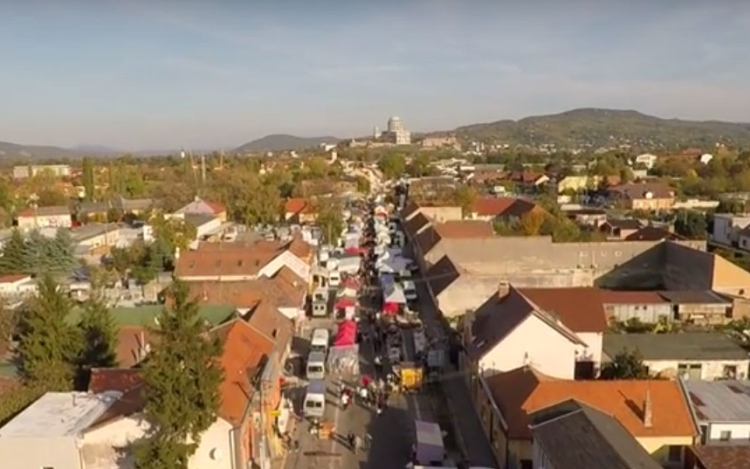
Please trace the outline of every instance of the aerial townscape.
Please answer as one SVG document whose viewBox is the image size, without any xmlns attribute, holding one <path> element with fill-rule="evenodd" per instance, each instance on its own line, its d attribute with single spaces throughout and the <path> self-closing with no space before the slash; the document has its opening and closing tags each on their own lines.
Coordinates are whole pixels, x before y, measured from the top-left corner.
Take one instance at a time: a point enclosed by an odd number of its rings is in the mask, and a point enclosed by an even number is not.
<svg viewBox="0 0 750 469">
<path fill-rule="evenodd" d="M 291 9 L 225 0 L 176 6 L 121 3 L 26 5 L 0 17 L 0 54 L 8 68 L 0 140 L 0 469 L 750 469 L 750 70 L 744 65 L 750 6 L 591 6 L 591 12 L 549 5 L 544 15 L 488 1 L 424 3 L 406 0 L 396 9 L 311 2 Z M 695 32 L 720 22 L 723 29 L 697 41 Z"/>
</svg>

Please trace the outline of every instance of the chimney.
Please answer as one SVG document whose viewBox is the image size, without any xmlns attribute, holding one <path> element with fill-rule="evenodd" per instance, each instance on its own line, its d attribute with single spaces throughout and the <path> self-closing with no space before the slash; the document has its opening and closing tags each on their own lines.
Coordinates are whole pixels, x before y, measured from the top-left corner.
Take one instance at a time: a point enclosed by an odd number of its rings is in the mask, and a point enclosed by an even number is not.
<svg viewBox="0 0 750 469">
<path fill-rule="evenodd" d="M 498 299 L 500 299 L 508 295 L 509 291 L 509 283 L 503 281 L 498 284 L 497 295 L 498 293 Z"/>
<path fill-rule="evenodd" d="M 645 428 L 652 428 L 652 403 L 651 399 L 650 390 L 647 390 L 644 402 L 643 415 L 643 422 Z"/>
</svg>

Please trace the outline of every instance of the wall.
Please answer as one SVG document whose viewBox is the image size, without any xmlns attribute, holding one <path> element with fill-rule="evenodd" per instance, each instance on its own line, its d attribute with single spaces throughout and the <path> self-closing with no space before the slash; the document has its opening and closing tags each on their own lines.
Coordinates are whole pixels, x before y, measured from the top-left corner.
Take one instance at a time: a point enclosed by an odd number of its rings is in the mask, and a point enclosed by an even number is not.
<svg viewBox="0 0 750 469">
<path fill-rule="evenodd" d="M 548 460 L 544 451 L 537 442 L 533 442 L 533 469 L 555 469 Z"/>
<path fill-rule="evenodd" d="M 731 320 L 731 304 L 678 304 L 677 307 L 680 320 L 684 322 L 692 320 L 697 324 L 723 324 Z"/>
<path fill-rule="evenodd" d="M 497 372 L 509 371 L 522 366 L 528 363 L 544 374 L 564 379 L 573 379 L 575 374 L 575 353 L 576 345 L 535 316 L 531 315 L 483 357 L 479 365 L 482 370 Z"/>
<path fill-rule="evenodd" d="M 631 318 L 638 317 L 642 322 L 651 323 L 657 323 L 660 317 L 664 317 L 671 322 L 672 318 L 672 306 L 667 302 L 662 304 L 633 305 L 631 304 L 608 304 L 604 305 L 607 319 L 613 318 L 618 321 L 626 321 Z"/>
<path fill-rule="evenodd" d="M 725 259 L 717 255 L 711 255 L 713 258 L 712 281 L 712 289 L 717 292 L 749 298 L 750 298 L 750 272 L 747 271 Z"/>
<path fill-rule="evenodd" d="M 30 216 L 26 216 L 18 217 L 18 228 L 23 231 L 37 228 L 54 227 L 61 227 L 70 228 L 72 223 L 71 217 L 68 213 L 63 215 L 39 216 L 38 217 Z"/>
<path fill-rule="evenodd" d="M 673 378 L 677 377 L 678 364 L 702 364 L 701 379 L 709 381 L 718 379 L 724 377 L 724 365 L 733 365 L 737 367 L 738 379 L 747 379 L 750 365 L 750 358 L 746 360 L 713 360 L 709 361 L 695 360 L 644 360 L 644 364 L 649 367 L 649 372 L 654 375 L 661 374 L 662 377 Z"/>
<path fill-rule="evenodd" d="M 450 206 L 442 207 L 425 207 L 423 206 L 418 209 L 422 214 L 439 222 L 455 220 L 463 220 L 463 212 L 461 207 L 454 207 Z"/>
<path fill-rule="evenodd" d="M 57 469 L 80 469 L 79 455 L 75 438 L 69 437 L 39 437 L 17 438 L 0 438 L 0 467 L 11 469 L 42 469 L 46 467 Z"/>
<path fill-rule="evenodd" d="M 84 434 L 82 452 L 87 469 L 110 469 L 116 467 L 120 469 L 132 469 L 134 465 L 132 454 L 128 451 L 121 451 L 133 442 L 144 438 L 150 426 L 142 420 L 139 413 L 133 416 L 119 419 L 90 431 Z M 202 436 L 200 444 L 196 451 L 189 460 L 189 469 L 230 469 L 232 456 L 230 442 L 231 425 L 222 419 L 217 419 Z M 215 459 L 211 457 L 215 448 L 219 450 L 220 456 Z"/>
<path fill-rule="evenodd" d="M 727 444 L 727 442 L 721 441 L 721 434 L 723 431 L 727 431 L 731 432 L 731 440 L 739 444 L 746 444 L 750 439 L 750 424 L 746 423 L 710 423 L 707 432 L 708 438 L 706 444 Z"/>
<path fill-rule="evenodd" d="M 684 436 L 677 436 L 671 437 L 666 436 L 662 437 L 636 437 L 636 439 L 652 457 L 662 464 L 665 464 L 668 460 L 669 446 L 691 446 L 694 441 L 694 437 Z"/>
<path fill-rule="evenodd" d="M 599 332 L 578 332 L 577 334 L 580 339 L 588 345 L 585 347 L 580 345 L 576 346 L 576 349 L 579 353 L 577 357 L 579 361 L 593 361 L 598 369 L 602 359 L 603 341 L 603 333 Z"/>
<path fill-rule="evenodd" d="M 665 264 L 663 272 L 664 286 L 669 290 L 709 290 L 713 288 L 714 262 L 714 255 L 709 253 L 692 249 L 676 243 L 665 243 Z"/>
<path fill-rule="evenodd" d="M 750 224 L 750 217 L 737 216 L 729 214 L 716 214 L 714 218 L 713 230 L 711 238 L 715 242 L 726 245 L 732 245 L 737 239 L 737 232 Z"/>
</svg>

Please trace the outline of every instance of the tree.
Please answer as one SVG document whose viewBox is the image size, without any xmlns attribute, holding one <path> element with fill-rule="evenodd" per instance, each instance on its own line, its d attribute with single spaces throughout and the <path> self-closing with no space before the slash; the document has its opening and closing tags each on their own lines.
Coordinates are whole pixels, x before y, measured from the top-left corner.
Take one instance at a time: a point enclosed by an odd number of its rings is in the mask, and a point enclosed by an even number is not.
<svg viewBox="0 0 750 469">
<path fill-rule="evenodd" d="M 79 341 L 75 330 L 65 321 L 71 310 L 70 301 L 50 274 L 45 274 L 38 283 L 38 293 L 22 311 L 19 326 L 20 343 L 18 348 L 22 374 L 25 380 L 32 385 L 39 385 L 47 391 L 67 391 L 73 388 L 74 366 L 78 354 L 77 345 Z"/>
<path fill-rule="evenodd" d="M 12 232 L 11 236 L 5 244 L 2 250 L 2 257 L 0 257 L 0 270 L 4 273 L 16 273 L 27 272 L 29 266 L 27 262 L 25 242 L 24 237 L 16 227 Z"/>
<path fill-rule="evenodd" d="M 464 185 L 460 185 L 456 190 L 454 194 L 454 202 L 460 206 L 462 210 L 462 214 L 465 216 L 471 212 L 474 202 L 476 198 L 476 191 L 471 187 Z"/>
<path fill-rule="evenodd" d="M 92 158 L 87 157 L 82 159 L 82 184 L 84 188 L 85 192 L 85 196 L 86 200 L 94 200 L 95 196 L 95 184 L 94 167 L 94 163 Z"/>
<path fill-rule="evenodd" d="M 110 311 L 107 305 L 100 285 L 92 281 L 92 289 L 88 299 L 84 302 L 84 311 L 79 326 L 83 339 L 83 345 L 80 356 L 79 362 L 84 375 L 88 376 L 88 371 L 94 367 L 112 367 L 117 366 L 117 329 Z"/>
<path fill-rule="evenodd" d="M 546 218 L 546 214 L 539 210 L 531 210 L 520 217 L 520 226 L 522 233 L 526 236 L 534 236 L 539 235 Z"/>
<path fill-rule="evenodd" d="M 419 177 L 428 176 L 434 174 L 434 168 L 430 164 L 430 157 L 422 152 L 415 157 L 407 167 L 406 170 L 411 177 Z"/>
<path fill-rule="evenodd" d="M 19 315 L 17 310 L 8 306 L 4 301 L 0 301 L 0 356 L 4 356 L 9 347 L 12 335 L 16 329 L 18 322 Z"/>
<path fill-rule="evenodd" d="M 344 223 L 341 206 L 335 199 L 318 199 L 314 204 L 317 215 L 316 220 L 316 224 L 320 227 L 322 239 L 325 244 L 332 244 L 337 240 L 344 228 Z"/>
<path fill-rule="evenodd" d="M 218 360 L 221 350 L 219 342 L 205 337 L 206 330 L 199 316 L 197 302 L 188 300 L 189 289 L 186 284 L 178 281 L 172 285 L 170 292 L 174 305 L 163 310 L 159 317 L 156 344 L 143 368 L 145 387 L 144 395 L 146 402 L 144 411 L 146 419 L 153 426 L 150 438 L 135 445 L 135 466 L 140 469 L 187 469 L 188 458 L 196 451 L 202 434 L 215 420 L 219 402 L 218 389 L 222 379 L 222 370 Z"/>
<path fill-rule="evenodd" d="M 364 194 L 368 194 L 370 192 L 371 188 L 370 181 L 365 177 L 360 175 L 356 177 L 356 179 L 357 191 Z"/>
<path fill-rule="evenodd" d="M 378 161 L 378 167 L 384 175 L 386 179 L 395 179 L 400 177 L 403 175 L 406 168 L 406 163 L 405 159 L 402 155 L 394 153 L 388 153 L 380 158 Z"/>
<path fill-rule="evenodd" d="M 632 351 L 624 350 L 616 355 L 613 360 L 602 367 L 601 374 L 601 379 L 610 380 L 616 380 L 621 379 L 630 380 L 645 379 L 649 377 L 648 371 L 647 367 L 643 364 L 642 355 L 636 350 Z"/>
<path fill-rule="evenodd" d="M 707 235 L 707 221 L 705 216 L 701 213 L 689 210 L 684 210 L 677 213 L 674 226 L 677 234 L 684 236 L 689 239 L 706 239 Z"/>
</svg>

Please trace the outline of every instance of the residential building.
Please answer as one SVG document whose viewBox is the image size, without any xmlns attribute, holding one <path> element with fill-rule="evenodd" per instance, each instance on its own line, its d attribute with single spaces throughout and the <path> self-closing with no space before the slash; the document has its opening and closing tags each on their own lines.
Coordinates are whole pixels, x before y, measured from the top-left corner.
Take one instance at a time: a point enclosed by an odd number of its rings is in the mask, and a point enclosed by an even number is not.
<svg viewBox="0 0 750 469">
<path fill-rule="evenodd" d="M 750 446 L 733 446 L 694 446 L 687 451 L 687 455 L 685 469 L 750 469 Z"/>
<path fill-rule="evenodd" d="M 662 227 L 650 226 L 645 226 L 630 234 L 624 238 L 627 241 L 650 241 L 671 240 L 676 241 L 685 240 L 686 238 Z"/>
<path fill-rule="evenodd" d="M 672 209 L 675 199 L 675 195 L 674 190 L 665 184 L 657 183 L 630 183 L 608 188 L 608 196 L 611 201 L 627 209 L 634 210 L 662 211 Z"/>
<path fill-rule="evenodd" d="M 251 280 L 264 276 L 272 277 L 284 266 L 290 268 L 303 282 L 309 282 L 311 278 L 311 267 L 313 260 L 312 246 L 296 237 L 291 242 L 257 241 L 253 243 L 236 242 L 228 243 L 200 243 L 197 249 L 180 252 L 176 260 L 175 276 L 186 281 L 214 281 L 227 282 Z"/>
<path fill-rule="evenodd" d="M 471 211 L 468 217 L 475 220 L 485 220 L 490 221 L 498 219 L 509 221 L 518 220 L 525 215 L 532 212 L 547 213 L 542 207 L 530 201 L 521 198 L 499 197 L 479 197 L 474 200 L 472 206 Z"/>
<path fill-rule="evenodd" d="M 709 290 L 673 290 L 660 292 L 660 295 L 672 304 L 673 314 L 673 319 L 683 322 L 704 325 L 720 325 L 744 315 L 738 310 L 736 315 L 734 309 L 735 302 L 728 297 Z"/>
<path fill-rule="evenodd" d="M 447 148 L 460 149 L 460 146 L 456 137 L 452 135 L 446 135 L 444 136 L 428 136 L 423 138 L 421 142 L 422 147 L 427 148 Z"/>
<path fill-rule="evenodd" d="M 401 214 L 401 219 L 404 223 L 410 220 L 419 213 L 431 220 L 439 222 L 463 220 L 463 211 L 461 207 L 450 204 L 431 203 L 423 202 L 418 203 L 413 201 L 409 201 L 404 208 Z"/>
<path fill-rule="evenodd" d="M 605 334 L 603 344 L 605 362 L 609 361 L 621 352 L 636 351 L 640 354 L 651 375 L 662 378 L 693 380 L 747 379 L 750 368 L 750 356 L 741 346 L 723 333 L 715 332 L 686 332 L 682 333 L 655 334 L 651 333 L 625 334 Z"/>
<path fill-rule="evenodd" d="M 554 379 L 528 366 L 484 378 L 474 377 L 471 386 L 482 425 L 499 462 L 499 469 L 514 469 L 533 467 L 532 415 L 536 412 L 567 400 L 573 399 L 614 417 L 656 461 L 662 464 L 682 464 L 684 460 L 684 448 L 693 444 L 697 433 L 684 395 L 678 382 L 662 380 L 636 380 L 620 381 L 595 380 L 577 381 Z"/>
<path fill-rule="evenodd" d="M 8 274 L 0 276 L 0 297 L 11 301 L 35 294 L 37 290 L 37 285 L 30 275 L 22 274 Z"/>
<path fill-rule="evenodd" d="M 313 223 L 317 217 L 317 215 L 310 202 L 302 198 L 291 198 L 286 201 L 284 205 L 284 218 L 287 222 L 304 224 L 307 223 Z"/>
<path fill-rule="evenodd" d="M 569 210 L 565 212 L 566 216 L 580 226 L 598 228 L 604 224 L 607 220 L 607 216 L 606 211 L 599 209 L 578 209 L 576 210 Z"/>
<path fill-rule="evenodd" d="M 96 202 L 88 201 L 81 202 L 74 207 L 74 211 L 80 223 L 82 216 L 91 221 L 96 220 L 103 222 L 106 221 L 110 211 L 115 211 L 122 215 L 132 214 L 137 215 L 144 213 L 153 207 L 154 203 L 153 199 L 127 199 L 121 196 L 117 196 L 105 201 Z"/>
<path fill-rule="evenodd" d="M 220 219 L 222 223 L 227 221 L 227 210 L 225 205 L 219 202 L 213 201 L 207 201 L 196 196 L 193 201 L 176 211 L 175 214 L 192 215 L 208 215 Z"/>
<path fill-rule="evenodd" d="M 739 248 L 745 251 L 750 251 L 750 224 L 742 229 L 737 233 L 737 237 L 738 241 L 737 244 Z"/>
<path fill-rule="evenodd" d="M 663 469 L 614 416 L 574 399 L 571 399 L 542 409 L 531 414 L 531 431 L 533 442 L 533 469 L 559 469 L 575 468 L 598 469 Z"/>
<path fill-rule="evenodd" d="M 517 289 L 510 285 L 507 294 L 500 292 L 485 303 L 467 320 L 464 339 L 467 356 L 466 366 L 484 375 L 507 371 L 526 365 L 532 366 L 549 376 L 568 379 L 595 376 L 602 356 L 602 337 L 607 325 L 600 297 L 599 291 L 593 288 L 545 289 Z"/>
<path fill-rule="evenodd" d="M 56 178 L 63 177 L 67 177 L 71 175 L 71 169 L 70 165 L 57 165 L 51 164 L 49 165 L 24 165 L 14 166 L 13 171 L 13 179 L 19 180 L 20 179 L 25 179 L 42 174 L 48 174 Z"/>
<path fill-rule="evenodd" d="M 713 381 L 681 380 L 681 384 L 688 398 L 691 414 L 700 433 L 700 444 L 709 446 L 716 445 L 724 446 L 731 444 L 746 446 L 750 449 L 750 381 L 726 380 Z"/>
<path fill-rule="evenodd" d="M 633 160 L 634 165 L 642 165 L 648 169 L 652 169 L 656 162 L 658 158 L 657 156 L 649 153 L 645 153 L 639 155 L 635 157 L 634 162 Z"/>
<path fill-rule="evenodd" d="M 710 237 L 711 241 L 724 245 L 741 247 L 744 249 L 750 247 L 750 245 L 742 247 L 739 242 L 739 233 L 750 225 L 750 214 L 737 215 L 728 213 L 718 213 L 714 215 L 714 220 Z"/>
<path fill-rule="evenodd" d="M 644 225 L 638 220 L 634 219 L 607 219 L 606 222 L 600 225 L 600 230 L 606 235 L 608 240 L 626 240 L 630 236 L 638 232 Z"/>
<path fill-rule="evenodd" d="M 70 228 L 72 225 L 71 213 L 69 207 L 65 206 L 53 206 L 49 207 L 29 207 L 18 212 L 16 219 L 18 228 L 23 231 L 46 228 Z"/>
<path fill-rule="evenodd" d="M 483 220 L 452 220 L 443 222 L 434 222 L 420 232 L 415 239 L 412 247 L 420 254 L 419 258 L 427 258 L 434 249 L 438 248 L 441 243 L 445 240 L 465 240 L 486 238 L 490 238 L 495 236 L 493 227 L 491 223 Z M 426 269 L 427 263 L 422 266 Z"/>
<path fill-rule="evenodd" d="M 608 322 L 612 323 L 617 322 L 626 322 L 632 319 L 636 319 L 642 323 L 651 324 L 655 324 L 661 321 L 670 321 L 673 316 L 672 305 L 656 291 L 624 291 L 602 290 L 602 300 Z"/>
</svg>

